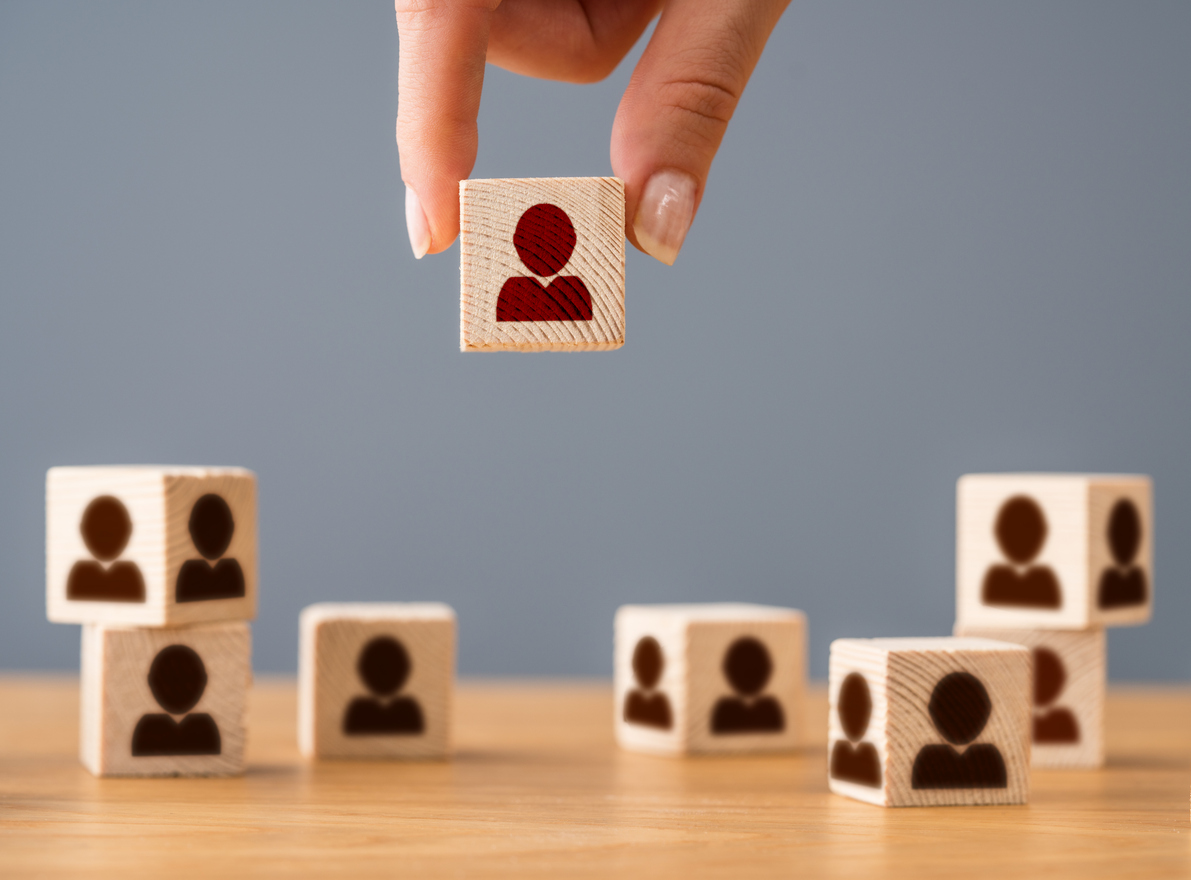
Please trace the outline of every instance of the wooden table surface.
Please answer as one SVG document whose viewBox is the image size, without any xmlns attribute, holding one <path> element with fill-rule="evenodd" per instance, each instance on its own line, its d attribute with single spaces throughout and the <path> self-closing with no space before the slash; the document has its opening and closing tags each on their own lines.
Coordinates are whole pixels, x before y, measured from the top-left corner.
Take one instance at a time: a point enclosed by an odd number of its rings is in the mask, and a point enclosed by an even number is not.
<svg viewBox="0 0 1191 880">
<path fill-rule="evenodd" d="M 1051 877 L 1191 877 L 1188 800 L 1191 777 L 1191 689 L 1116 689 L 1108 702 L 1108 768 L 1102 771 L 1035 771 L 1029 806 L 884 810 L 828 794 L 825 777 L 826 695 L 813 691 L 815 745 L 790 757 L 678 759 L 624 754 L 612 744 L 610 687 L 604 683 L 466 682 L 457 692 L 457 753 L 450 763 L 304 762 L 295 745 L 295 683 L 284 679 L 259 680 L 251 696 L 248 769 L 241 779 L 94 779 L 77 762 L 77 683 L 65 678 L 6 676 L 0 687 L 0 876 L 102 878 L 272 875 L 578 877 L 956 877 Z"/>
</svg>

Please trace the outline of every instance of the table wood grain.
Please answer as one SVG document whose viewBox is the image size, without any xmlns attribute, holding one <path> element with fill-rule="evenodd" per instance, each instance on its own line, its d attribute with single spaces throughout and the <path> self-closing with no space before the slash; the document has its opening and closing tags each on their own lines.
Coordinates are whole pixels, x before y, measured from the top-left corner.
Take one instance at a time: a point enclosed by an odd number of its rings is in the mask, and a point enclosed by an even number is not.
<svg viewBox="0 0 1191 880">
<path fill-rule="evenodd" d="M 294 681 L 259 679 L 251 694 L 247 774 L 233 779 L 94 779 L 77 763 L 77 682 L 69 678 L 5 676 L 0 681 L 0 870 L 4 877 L 190 877 L 224 875 L 551 877 L 958 877 L 1191 877 L 1188 800 L 1191 777 L 1191 689 L 1113 689 L 1108 702 L 1108 767 L 1100 771 L 1035 771 L 1029 806 L 883 810 L 827 793 L 825 774 L 826 696 L 821 688 L 812 692 L 814 746 L 787 757 L 673 759 L 624 753 L 613 745 L 611 687 L 605 682 L 470 682 L 458 688 L 455 759 L 434 763 L 305 762 L 296 750 Z"/>
</svg>

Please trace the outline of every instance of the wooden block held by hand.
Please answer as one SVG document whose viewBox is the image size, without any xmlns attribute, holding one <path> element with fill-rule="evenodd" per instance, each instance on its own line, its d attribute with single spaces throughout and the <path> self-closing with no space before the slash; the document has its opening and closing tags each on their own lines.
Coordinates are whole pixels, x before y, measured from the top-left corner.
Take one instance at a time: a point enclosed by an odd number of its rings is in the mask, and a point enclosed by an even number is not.
<svg viewBox="0 0 1191 880">
<path fill-rule="evenodd" d="M 304 609 L 300 618 L 299 694 L 299 748 L 304 756 L 315 758 L 362 758 L 432 759 L 445 757 L 450 752 L 455 658 L 455 614 L 449 606 L 439 603 L 318 603 Z"/>
<path fill-rule="evenodd" d="M 1145 623 L 1150 617 L 1152 598 L 1152 490 L 1148 476 L 1059 474 L 974 474 L 961 477 L 957 488 L 957 621 L 960 625 L 1012 629 L 1072 629 Z"/>
<path fill-rule="evenodd" d="M 246 697 L 251 681 L 250 626 L 242 621 L 172 628 L 151 628 L 91 623 L 83 627 L 81 691 L 81 761 L 96 776 L 196 776 L 237 774 L 243 771 Z"/>
<path fill-rule="evenodd" d="M 801 743 L 806 677 L 806 616 L 799 610 L 728 602 L 684 605 L 625 605 L 616 612 L 614 658 L 615 731 L 618 743 L 625 749 L 658 754 L 778 752 L 792 749 Z"/>
<path fill-rule="evenodd" d="M 1033 705 L 1031 766 L 1038 768 L 1098 768 L 1104 765 L 1104 707 L 1106 692 L 1106 632 L 1100 628 L 1081 631 L 1041 630 L 1007 630 L 956 626 L 956 636 L 990 638 L 1022 645 L 1033 653 Z"/>
<path fill-rule="evenodd" d="M 171 626 L 223 620 L 250 619 L 255 616 L 257 584 L 256 478 L 251 471 L 238 468 L 170 467 L 118 467 L 54 467 L 47 473 L 47 615 L 52 622 Z"/>
<path fill-rule="evenodd" d="M 625 202 L 623 182 L 616 178 L 533 178 L 521 179 L 464 180 L 460 184 L 461 233 L 461 351 L 567 351 L 616 349 L 625 342 Z"/>
<path fill-rule="evenodd" d="M 1029 791 L 1031 653 L 1026 648 L 1006 642 L 972 638 L 889 638 L 885 639 L 838 639 L 831 644 L 829 673 L 829 728 L 828 761 L 829 788 L 834 792 L 876 805 L 890 806 L 1026 804 Z"/>
</svg>

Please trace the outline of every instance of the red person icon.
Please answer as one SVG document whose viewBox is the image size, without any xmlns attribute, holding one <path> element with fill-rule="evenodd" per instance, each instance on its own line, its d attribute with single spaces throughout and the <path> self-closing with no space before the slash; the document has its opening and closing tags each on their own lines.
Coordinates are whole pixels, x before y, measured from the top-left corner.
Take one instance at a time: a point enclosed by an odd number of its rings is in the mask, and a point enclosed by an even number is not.
<svg viewBox="0 0 1191 880">
<path fill-rule="evenodd" d="M 532 206 L 523 213 L 516 227 L 513 243 L 523 264 L 536 275 L 544 278 L 557 275 L 548 285 L 534 277 L 512 277 L 505 282 L 497 299 L 496 318 L 498 322 L 557 321 L 587 321 L 593 318 L 592 297 L 580 277 L 559 275 L 571 257 L 577 240 L 575 229 L 568 215 L 556 205 L 543 203 Z"/>
</svg>

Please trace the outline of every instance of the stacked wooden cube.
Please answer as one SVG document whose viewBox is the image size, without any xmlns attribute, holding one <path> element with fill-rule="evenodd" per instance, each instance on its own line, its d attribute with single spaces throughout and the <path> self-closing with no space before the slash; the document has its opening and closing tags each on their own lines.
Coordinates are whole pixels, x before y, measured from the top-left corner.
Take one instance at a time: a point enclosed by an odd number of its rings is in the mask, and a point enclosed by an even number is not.
<svg viewBox="0 0 1191 880">
<path fill-rule="evenodd" d="M 1105 627 L 1143 624 L 1150 618 L 1152 603 L 1152 491 L 1149 477 L 1131 475 L 1051 474 L 973 474 L 960 478 L 957 495 L 957 635 L 981 636 L 1021 644 L 1031 651 L 1033 662 L 1032 703 L 1032 766 L 1094 768 L 1104 765 L 1104 704 L 1107 669 Z"/>
<path fill-rule="evenodd" d="M 832 644 L 830 661 L 829 784 L 834 792 L 884 806 L 1019 804 L 1028 800 L 1031 767 L 1098 767 L 1104 760 L 1103 712 L 1106 677 L 1104 626 L 1144 623 L 1149 617 L 1152 593 L 1151 481 L 1143 476 L 990 474 L 964 476 L 958 485 L 957 618 L 954 638 L 892 639 L 840 639 Z"/>
<path fill-rule="evenodd" d="M 255 474 L 240 468 L 176 467 L 56 467 L 47 474 L 47 615 L 52 622 L 82 624 L 80 754 L 85 767 L 98 776 L 189 776 L 237 774 L 243 770 L 246 697 L 251 678 L 250 620 L 255 616 L 257 601 L 257 503 Z"/>
</svg>

